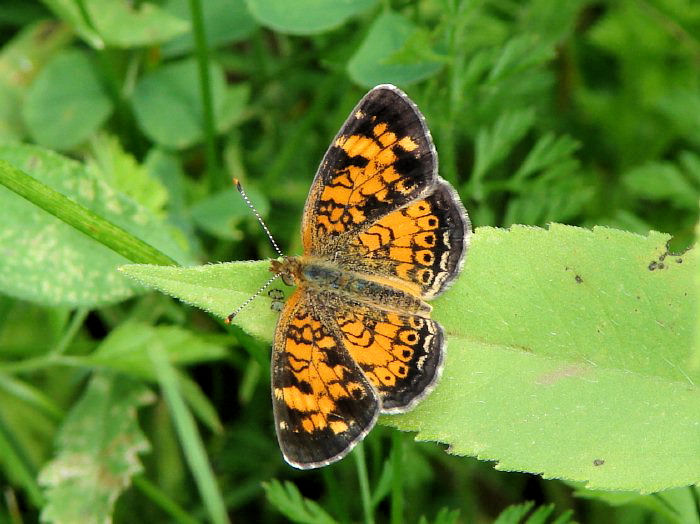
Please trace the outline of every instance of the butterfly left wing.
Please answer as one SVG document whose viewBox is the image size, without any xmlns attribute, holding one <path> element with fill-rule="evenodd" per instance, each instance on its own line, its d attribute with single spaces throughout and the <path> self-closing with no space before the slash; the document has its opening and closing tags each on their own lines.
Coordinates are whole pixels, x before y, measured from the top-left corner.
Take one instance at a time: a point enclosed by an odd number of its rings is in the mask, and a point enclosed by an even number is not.
<svg viewBox="0 0 700 524">
<path fill-rule="evenodd" d="M 272 360 L 272 393 L 275 424 L 279 443 L 285 459 L 289 464 L 302 469 L 320 467 L 341 459 L 368 433 L 375 423 L 379 412 L 379 403 L 375 391 L 345 348 L 335 331 L 324 323 L 313 294 L 300 285 L 285 304 L 276 328 Z"/>
</svg>

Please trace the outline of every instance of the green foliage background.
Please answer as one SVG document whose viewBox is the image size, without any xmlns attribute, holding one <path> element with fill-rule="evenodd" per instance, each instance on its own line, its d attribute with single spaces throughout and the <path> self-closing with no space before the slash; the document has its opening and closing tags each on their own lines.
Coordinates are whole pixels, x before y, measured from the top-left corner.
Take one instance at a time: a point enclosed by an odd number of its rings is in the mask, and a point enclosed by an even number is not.
<svg viewBox="0 0 700 524">
<path fill-rule="evenodd" d="M 439 390 L 414 414 L 383 422 L 453 446 L 452 451 L 498 461 L 501 469 L 524 469 L 531 473 L 501 472 L 489 462 L 446 454 L 439 444 L 413 442 L 413 435 L 379 424 L 353 456 L 317 472 L 298 472 L 282 462 L 273 431 L 269 391 L 269 345 L 273 319 L 266 296 L 250 307 L 260 316 L 228 329 L 219 318 L 138 285 L 115 270 L 128 262 L 188 265 L 272 257 L 275 252 L 230 183 L 239 177 L 285 252 L 300 252 L 299 218 L 309 185 L 324 150 L 353 105 L 374 84 L 391 81 L 406 91 L 426 115 L 440 156 L 441 174 L 458 189 L 475 226 L 547 225 L 552 222 L 623 229 L 645 238 L 598 228 L 590 235 L 559 227 L 545 232 L 479 230 L 474 268 L 435 309 L 453 333 L 464 381 L 472 358 L 484 355 L 483 369 L 509 381 L 500 396 L 487 397 L 499 411 L 524 392 L 513 382 L 551 358 L 604 362 L 611 389 L 641 374 L 639 391 L 656 390 L 670 402 L 639 411 L 639 419 L 687 421 L 688 434 L 676 430 L 666 441 L 687 470 L 647 491 L 700 481 L 700 473 L 686 457 L 700 457 L 696 384 L 700 362 L 696 284 L 687 265 L 664 272 L 630 272 L 624 261 L 659 264 L 694 243 L 700 195 L 700 4 L 690 0 L 552 1 L 452 0 L 161 0 L 3 0 L 0 6 L 0 480 L 0 522 L 61 522 L 212 521 L 384 522 L 488 522 L 555 522 L 700 522 L 699 488 L 679 487 L 654 494 L 587 489 L 583 484 L 542 479 L 537 473 L 557 478 L 556 445 L 545 470 L 548 448 L 537 447 L 530 463 L 517 447 L 517 411 L 468 418 L 477 405 L 444 431 Z M 625 324 L 626 315 L 610 313 L 619 305 L 637 313 L 633 297 L 611 298 L 560 324 L 580 339 L 560 354 L 556 342 L 532 356 L 516 343 L 531 336 L 534 346 L 552 333 L 537 333 L 541 283 L 518 271 L 521 260 L 540 268 L 573 257 L 587 273 L 564 274 L 571 289 L 605 275 L 608 288 L 635 284 L 654 307 L 668 306 L 672 314 L 640 317 L 639 337 L 620 341 L 618 354 L 594 342 L 605 326 Z M 140 280 L 222 315 L 228 277 L 234 305 L 266 270 L 254 264 L 209 270 L 223 287 L 213 294 L 173 288 L 142 275 Z M 526 314 L 533 329 L 499 333 L 510 311 L 493 298 L 516 281 L 528 290 L 511 314 Z M 531 423 L 551 442 L 580 430 L 568 418 Z M 571 407 L 590 390 L 571 388 L 545 399 L 554 410 L 566 394 Z M 607 481 L 582 471 L 580 478 L 609 487 L 625 475 L 613 474 Z M 454 311 L 474 313 L 468 331 Z M 460 425 L 477 428 L 468 443 Z M 551 315 L 563 300 L 549 295 Z M 476 353 L 469 337 L 484 345 Z M 464 391 L 457 380 L 453 400 Z M 638 437 L 660 434 L 646 428 Z"/>
</svg>

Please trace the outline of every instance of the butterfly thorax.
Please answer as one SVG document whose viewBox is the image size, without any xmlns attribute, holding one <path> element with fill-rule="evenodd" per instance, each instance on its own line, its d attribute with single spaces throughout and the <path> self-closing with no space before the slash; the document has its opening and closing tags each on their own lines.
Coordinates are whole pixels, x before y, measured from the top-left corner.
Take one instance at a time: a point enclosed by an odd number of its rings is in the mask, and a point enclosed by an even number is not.
<svg viewBox="0 0 700 524">
<path fill-rule="evenodd" d="M 284 257 L 281 261 L 272 259 L 270 271 L 279 274 L 286 285 L 301 285 L 313 288 L 320 292 L 328 292 L 343 296 L 348 296 L 361 301 L 384 306 L 391 310 L 397 309 L 427 315 L 433 308 L 414 293 L 398 288 L 399 284 L 392 281 L 341 269 L 337 265 L 317 257 L 301 256 L 297 257 Z"/>
</svg>

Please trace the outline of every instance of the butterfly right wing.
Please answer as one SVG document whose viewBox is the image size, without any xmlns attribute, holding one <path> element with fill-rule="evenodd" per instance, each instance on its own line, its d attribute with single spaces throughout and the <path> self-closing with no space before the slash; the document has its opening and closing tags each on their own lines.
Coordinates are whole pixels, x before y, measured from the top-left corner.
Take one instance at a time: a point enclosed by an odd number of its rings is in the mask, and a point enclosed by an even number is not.
<svg viewBox="0 0 700 524">
<path fill-rule="evenodd" d="M 438 165 L 437 154 L 423 115 L 405 93 L 392 85 L 380 85 L 371 90 L 357 105 L 328 149 L 314 180 L 305 206 L 302 226 L 304 254 L 331 261 L 342 269 L 361 273 L 384 284 L 391 285 L 427 300 L 440 295 L 458 275 L 467 249 L 470 227 L 468 216 L 452 186 L 437 175 Z"/>
<path fill-rule="evenodd" d="M 276 328 L 272 359 L 272 394 L 275 423 L 279 444 L 285 459 L 290 465 L 304 469 L 324 466 L 342 458 L 374 427 L 379 411 L 379 403 L 375 391 L 356 362 L 351 357 L 334 330 L 328 329 L 317 312 L 319 308 L 314 302 L 314 296 L 301 285 L 285 303 Z"/>
<path fill-rule="evenodd" d="M 302 225 L 304 254 L 325 258 L 340 250 L 362 230 L 382 216 L 405 205 L 433 185 L 437 172 L 437 154 L 424 119 L 417 106 L 395 85 L 378 85 L 367 93 L 353 110 L 326 152 L 313 182 L 305 205 Z"/>
</svg>

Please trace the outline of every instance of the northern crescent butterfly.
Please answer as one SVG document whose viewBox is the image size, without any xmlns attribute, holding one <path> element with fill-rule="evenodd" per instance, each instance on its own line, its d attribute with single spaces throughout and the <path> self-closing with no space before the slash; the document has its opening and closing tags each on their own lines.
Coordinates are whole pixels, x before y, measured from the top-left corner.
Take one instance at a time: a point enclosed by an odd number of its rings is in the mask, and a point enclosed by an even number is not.
<svg viewBox="0 0 700 524">
<path fill-rule="evenodd" d="M 380 413 L 408 412 L 435 387 L 441 373 L 447 343 L 442 327 L 430 317 L 431 307 L 427 302 L 444 292 L 462 269 L 471 231 L 469 218 L 453 187 L 439 176 L 437 153 L 423 115 L 407 95 L 391 84 L 373 87 L 358 103 L 327 150 L 311 186 L 303 212 L 302 231 L 303 255 L 272 261 L 270 270 L 296 289 L 282 307 L 274 337 L 271 368 L 274 418 L 279 444 L 286 462 L 300 469 L 317 468 L 340 460 L 372 429 Z"/>
</svg>

